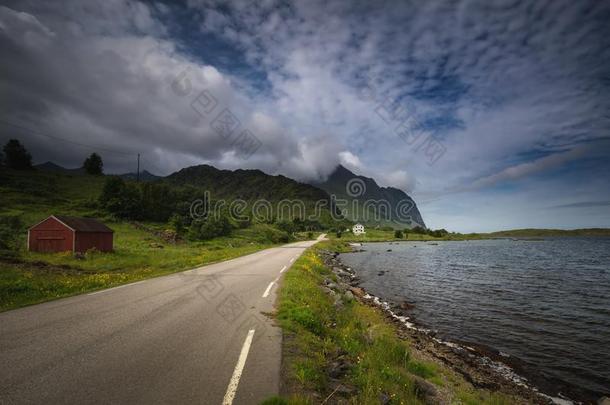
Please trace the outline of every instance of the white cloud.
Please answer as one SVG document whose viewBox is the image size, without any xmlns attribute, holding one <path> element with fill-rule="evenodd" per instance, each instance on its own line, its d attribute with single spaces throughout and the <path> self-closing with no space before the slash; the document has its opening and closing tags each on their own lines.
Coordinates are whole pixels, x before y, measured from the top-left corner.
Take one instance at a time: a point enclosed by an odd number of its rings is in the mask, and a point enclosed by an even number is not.
<svg viewBox="0 0 610 405">
<path fill-rule="evenodd" d="M 416 179 L 404 170 L 398 170 L 385 174 L 382 173 L 378 176 L 380 185 L 389 186 L 401 189 L 409 193 L 414 192 L 416 184 Z"/>
<path fill-rule="evenodd" d="M 339 153 L 340 163 L 347 168 L 352 171 L 360 173 L 364 168 L 364 167 L 358 156 L 355 155 L 349 151 L 343 151 Z"/>
</svg>

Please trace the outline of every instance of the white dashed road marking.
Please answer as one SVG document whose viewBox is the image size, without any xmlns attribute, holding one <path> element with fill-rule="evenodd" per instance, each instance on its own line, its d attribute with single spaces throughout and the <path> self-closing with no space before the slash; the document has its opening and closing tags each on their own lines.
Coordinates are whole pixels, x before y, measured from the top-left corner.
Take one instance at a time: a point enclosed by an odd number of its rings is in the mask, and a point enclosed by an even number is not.
<svg viewBox="0 0 610 405">
<path fill-rule="evenodd" d="M 223 400 L 222 405 L 231 405 L 235 397 L 239 383 L 246 361 L 252 342 L 255 331 L 254 329 L 250 329 L 244 343 L 237 363 L 232 376 Z"/>
<path fill-rule="evenodd" d="M 264 298 L 268 297 L 270 293 L 271 289 L 273 286 L 275 282 L 276 281 L 272 281 L 268 286 L 267 288 L 262 296 Z"/>
</svg>

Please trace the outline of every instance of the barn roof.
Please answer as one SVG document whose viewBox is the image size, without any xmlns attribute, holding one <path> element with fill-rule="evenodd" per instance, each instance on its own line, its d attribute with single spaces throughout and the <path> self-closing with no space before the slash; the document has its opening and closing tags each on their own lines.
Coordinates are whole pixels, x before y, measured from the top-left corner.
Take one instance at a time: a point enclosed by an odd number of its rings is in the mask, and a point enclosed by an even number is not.
<svg viewBox="0 0 610 405">
<path fill-rule="evenodd" d="M 95 219 L 91 218 L 74 217 L 59 215 L 53 216 L 58 220 L 74 230 L 80 232 L 91 232 L 110 233 L 114 232 L 113 230 L 101 222 Z"/>
</svg>

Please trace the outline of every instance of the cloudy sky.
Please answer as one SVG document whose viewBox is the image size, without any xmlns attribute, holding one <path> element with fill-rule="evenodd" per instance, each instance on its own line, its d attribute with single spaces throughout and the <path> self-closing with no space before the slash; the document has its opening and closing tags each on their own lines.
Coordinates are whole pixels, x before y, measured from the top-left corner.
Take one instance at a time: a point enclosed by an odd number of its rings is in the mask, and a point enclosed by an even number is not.
<svg viewBox="0 0 610 405">
<path fill-rule="evenodd" d="M 384 185 L 400 187 L 415 198 L 428 226 L 459 231 L 481 231 L 525 227 L 610 227 L 610 2 L 595 0 L 338 1 L 334 0 L 231 2 L 193 0 L 183 3 L 122 0 L 20 1 L 0 1 L 0 140 L 18 136 L 32 152 L 37 163 L 49 160 L 70 167 L 78 166 L 89 152 L 101 152 L 108 172 L 134 171 L 138 152 L 144 169 L 163 176 L 188 165 L 207 163 L 224 168 L 256 168 L 306 181 L 322 179 L 339 163 Z M 235 139 L 252 140 L 247 149 Z"/>
</svg>

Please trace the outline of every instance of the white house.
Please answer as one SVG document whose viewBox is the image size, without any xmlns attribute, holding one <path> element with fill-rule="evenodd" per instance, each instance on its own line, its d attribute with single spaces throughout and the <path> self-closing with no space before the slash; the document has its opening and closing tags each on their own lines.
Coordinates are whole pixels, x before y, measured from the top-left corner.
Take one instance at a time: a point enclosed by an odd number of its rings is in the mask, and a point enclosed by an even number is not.
<svg viewBox="0 0 610 405">
<path fill-rule="evenodd" d="M 364 226 L 361 224 L 357 224 L 353 226 L 352 231 L 354 235 L 360 235 L 365 233 Z"/>
</svg>

